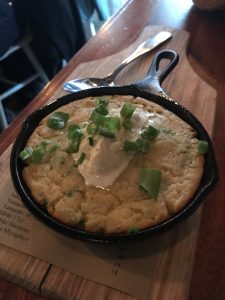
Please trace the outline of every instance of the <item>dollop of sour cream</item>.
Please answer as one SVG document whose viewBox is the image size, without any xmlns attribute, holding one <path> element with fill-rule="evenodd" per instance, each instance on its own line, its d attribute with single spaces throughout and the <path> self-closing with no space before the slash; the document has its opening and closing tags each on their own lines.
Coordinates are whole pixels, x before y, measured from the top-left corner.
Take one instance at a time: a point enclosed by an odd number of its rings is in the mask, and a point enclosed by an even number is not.
<svg viewBox="0 0 225 300">
<path fill-rule="evenodd" d="M 83 139 L 80 145 L 79 153 L 72 154 L 74 159 L 77 162 L 80 153 L 84 152 L 86 155 L 82 164 L 78 166 L 78 170 L 85 180 L 85 184 L 100 187 L 105 189 L 112 185 L 116 178 L 124 171 L 134 154 L 123 150 L 123 144 L 125 140 L 134 140 L 139 137 L 143 127 L 149 124 L 152 124 L 154 120 L 159 122 L 157 115 L 144 110 L 140 107 L 137 107 L 132 117 L 132 123 L 133 125 L 131 130 L 127 130 L 122 127 L 116 134 L 116 138 L 109 138 L 98 135 L 94 136 L 95 141 L 94 146 L 90 146 L 88 138 Z M 116 115 L 120 117 L 120 108 L 115 108 L 115 107 L 109 111 L 109 115 Z"/>
</svg>

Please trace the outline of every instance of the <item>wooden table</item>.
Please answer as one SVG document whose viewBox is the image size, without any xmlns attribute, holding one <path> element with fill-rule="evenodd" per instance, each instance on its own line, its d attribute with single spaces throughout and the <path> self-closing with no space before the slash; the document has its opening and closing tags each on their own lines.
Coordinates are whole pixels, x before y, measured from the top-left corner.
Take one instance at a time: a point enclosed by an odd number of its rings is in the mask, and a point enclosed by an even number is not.
<svg viewBox="0 0 225 300">
<path fill-rule="evenodd" d="M 107 24 L 74 56 L 70 62 L 41 92 L 25 109 L 19 116 L 0 137 L 0 154 L 8 147 L 15 137 L 25 116 L 32 110 L 41 106 L 50 98 L 54 90 L 60 87 L 72 70 L 81 63 L 105 57 L 119 51 L 122 45 L 126 47 L 132 44 L 146 25 L 165 25 L 188 31 L 190 35 L 190 40 L 188 52 L 188 59 L 193 69 L 209 84 L 217 90 L 217 107 L 213 140 L 220 173 L 220 181 L 213 193 L 209 195 L 204 203 L 199 236 L 190 291 L 190 299 L 225 299 L 225 274 L 224 270 L 225 258 L 225 204 L 224 200 L 225 184 L 225 141 L 224 137 L 225 127 L 225 111 L 224 99 L 225 91 L 225 12 L 203 12 L 194 7 L 190 0 L 183 1 L 177 0 L 129 0 L 121 10 L 109 20 Z M 0 299 L 44 299 L 0 279 Z M 126 28 L 120 36 L 121 28 Z"/>
</svg>

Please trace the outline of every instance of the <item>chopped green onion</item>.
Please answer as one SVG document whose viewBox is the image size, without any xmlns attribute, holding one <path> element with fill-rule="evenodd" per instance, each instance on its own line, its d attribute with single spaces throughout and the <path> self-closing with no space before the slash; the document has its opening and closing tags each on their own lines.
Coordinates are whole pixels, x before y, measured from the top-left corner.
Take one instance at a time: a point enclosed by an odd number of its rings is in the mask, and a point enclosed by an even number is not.
<svg viewBox="0 0 225 300">
<path fill-rule="evenodd" d="M 66 125 L 69 118 L 69 115 L 70 114 L 58 111 L 56 112 L 55 112 L 51 115 L 49 117 L 47 121 L 47 124 L 49 128 L 54 129 L 63 129 Z"/>
<path fill-rule="evenodd" d="M 103 125 L 105 121 L 105 117 L 97 112 L 98 111 L 93 110 L 90 117 L 90 120 L 98 126 L 99 126 Z"/>
<path fill-rule="evenodd" d="M 135 227 L 132 227 L 128 229 L 127 233 L 130 234 L 138 233 L 139 232 L 139 228 Z"/>
<path fill-rule="evenodd" d="M 125 151 L 139 151 L 140 147 L 138 142 L 136 141 L 130 141 L 126 140 L 125 142 L 124 140 L 123 149 Z"/>
<path fill-rule="evenodd" d="M 64 151 L 68 153 L 75 153 L 79 151 L 79 149 L 78 145 L 73 145 L 75 144 L 70 143 L 66 149 Z"/>
<path fill-rule="evenodd" d="M 126 118 L 127 119 L 124 119 L 123 123 L 123 127 L 128 130 L 132 130 L 131 129 L 133 125 L 132 121 L 130 119 Z"/>
<path fill-rule="evenodd" d="M 86 130 L 88 134 L 92 135 L 96 134 L 99 128 L 100 127 L 95 124 L 96 123 L 90 122 L 87 127 Z"/>
<path fill-rule="evenodd" d="M 26 148 L 22 151 L 20 152 L 19 157 L 23 160 L 25 160 L 29 158 L 30 157 L 31 157 L 33 150 L 33 148 L 31 147 L 27 147 L 29 148 Z"/>
<path fill-rule="evenodd" d="M 54 143 L 52 140 L 46 139 L 42 141 L 39 146 L 46 148 L 47 146 L 48 145 Z"/>
<path fill-rule="evenodd" d="M 108 104 L 108 100 L 104 97 L 100 97 L 97 99 L 97 103 L 99 104 L 103 104 L 101 105 L 107 106 Z"/>
<path fill-rule="evenodd" d="M 65 151 L 68 153 L 75 153 L 79 151 L 80 143 L 81 143 L 81 139 L 82 137 L 80 136 L 76 138 L 77 139 L 71 140 L 69 141 L 69 145 L 67 149 Z"/>
<path fill-rule="evenodd" d="M 151 141 L 155 139 L 158 134 L 159 134 L 160 130 L 150 125 L 143 131 L 142 131 L 141 135 L 143 138 Z"/>
<path fill-rule="evenodd" d="M 79 148 L 83 134 L 81 129 L 79 125 L 73 124 L 71 124 L 68 126 L 67 135 L 69 139 L 69 145 L 67 149 L 65 151 L 68 153 L 74 153 L 79 151 Z"/>
<path fill-rule="evenodd" d="M 134 151 L 143 152 L 145 153 L 149 151 L 150 142 L 144 139 L 140 138 L 139 138 L 135 141 L 130 141 L 126 140 L 123 145 L 123 150 L 126 151 Z"/>
<path fill-rule="evenodd" d="M 132 116 L 136 108 L 132 103 L 127 102 L 125 103 L 124 104 L 120 112 L 120 113 L 122 117 L 130 119 Z"/>
<path fill-rule="evenodd" d="M 78 191 L 76 190 L 78 189 L 74 188 L 73 189 L 66 192 L 65 191 L 65 195 L 68 197 L 70 197 L 74 196 L 74 194 Z"/>
<path fill-rule="evenodd" d="M 151 168 L 143 168 L 140 173 L 139 182 L 140 186 L 151 196 L 149 197 L 156 199 L 158 195 L 160 187 L 161 176 L 161 172 L 159 169 Z"/>
<path fill-rule="evenodd" d="M 30 158 L 32 162 L 37 163 L 41 162 L 45 158 L 47 154 L 51 154 L 53 152 L 58 148 L 58 144 L 53 142 L 54 141 L 49 140 L 45 140 L 41 142 L 40 145 L 35 148 L 34 147 Z"/>
<path fill-rule="evenodd" d="M 81 165 L 83 162 L 85 158 L 86 154 L 83 152 L 82 152 L 77 162 L 77 165 Z"/>
<path fill-rule="evenodd" d="M 38 146 L 34 148 L 30 147 L 24 149 L 19 155 L 22 160 L 26 160 L 26 159 L 30 158 L 31 162 L 38 163 L 42 161 L 46 156 L 46 155 L 51 154 L 59 148 L 59 145 L 56 143 L 50 140 L 43 140 Z"/>
<path fill-rule="evenodd" d="M 79 125 L 74 124 L 70 124 L 68 127 L 67 131 L 67 135 L 70 140 L 72 140 L 77 139 L 77 138 L 82 136 L 83 135 L 81 129 Z"/>
<path fill-rule="evenodd" d="M 95 109 L 96 112 L 99 113 L 99 114 L 104 116 L 108 114 L 108 110 L 106 108 L 103 104 L 99 104 Z"/>
<path fill-rule="evenodd" d="M 199 140 L 198 143 L 197 152 L 199 155 L 203 155 L 207 152 L 208 148 L 208 143 L 207 141 Z"/>
<path fill-rule="evenodd" d="M 147 153 L 148 152 L 150 147 L 150 143 L 149 141 L 142 138 L 138 138 L 136 141 L 137 144 L 138 142 L 139 147 L 139 151 L 145 153 Z"/>
<path fill-rule="evenodd" d="M 90 146 L 94 146 L 94 140 L 92 136 L 90 136 L 89 138 L 88 136 Z"/>
<path fill-rule="evenodd" d="M 112 131 L 116 131 L 120 129 L 121 127 L 120 122 L 120 118 L 116 116 L 110 116 L 112 117 L 107 117 L 105 118 L 104 127 Z"/>
<path fill-rule="evenodd" d="M 112 131 L 106 128 L 100 128 L 99 131 L 99 135 L 101 135 L 105 137 L 112 138 L 116 137 L 115 136 L 115 132 Z"/>
<path fill-rule="evenodd" d="M 46 148 L 46 151 L 50 154 L 57 150 L 59 147 L 60 146 L 56 143 L 51 141 L 52 142 L 47 144 L 45 150 Z"/>
<path fill-rule="evenodd" d="M 37 148 L 34 148 L 31 156 L 31 162 L 37 163 L 41 162 L 44 158 L 46 153 L 46 150 L 43 146 L 42 148 L 40 144 Z"/>
</svg>

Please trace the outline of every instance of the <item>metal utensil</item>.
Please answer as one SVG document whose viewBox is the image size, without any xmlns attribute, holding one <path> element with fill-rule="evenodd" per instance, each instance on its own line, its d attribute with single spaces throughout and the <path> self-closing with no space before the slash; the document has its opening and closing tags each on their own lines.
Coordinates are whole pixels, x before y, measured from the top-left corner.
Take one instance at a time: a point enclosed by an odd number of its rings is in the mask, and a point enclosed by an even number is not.
<svg viewBox="0 0 225 300">
<path fill-rule="evenodd" d="M 172 35 L 171 33 L 166 31 L 162 31 L 157 34 L 157 35 L 152 38 L 151 38 L 139 45 L 133 53 L 121 62 L 121 64 L 117 66 L 115 70 L 103 78 L 81 78 L 75 79 L 65 83 L 63 86 L 63 90 L 72 93 L 77 91 L 96 87 L 105 86 L 113 86 L 115 82 L 113 82 L 115 78 L 121 70 L 134 60 L 138 58 L 140 56 L 150 51 L 158 46 L 173 36 Z"/>
</svg>

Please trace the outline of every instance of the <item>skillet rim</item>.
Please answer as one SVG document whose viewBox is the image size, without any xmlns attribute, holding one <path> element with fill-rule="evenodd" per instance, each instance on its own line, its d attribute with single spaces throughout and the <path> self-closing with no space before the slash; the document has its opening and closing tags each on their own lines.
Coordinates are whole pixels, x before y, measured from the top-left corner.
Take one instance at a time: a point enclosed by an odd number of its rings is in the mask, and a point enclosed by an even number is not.
<svg viewBox="0 0 225 300">
<path fill-rule="evenodd" d="M 112 244 L 125 242 L 129 242 L 147 237 L 154 236 L 164 232 L 170 229 L 194 213 L 202 202 L 204 198 L 215 186 L 219 179 L 217 166 L 212 143 L 208 134 L 201 122 L 188 110 L 182 105 L 168 97 L 164 92 L 160 93 L 156 93 L 144 90 L 141 85 L 134 84 L 124 86 L 102 87 L 81 91 L 61 97 L 30 114 L 25 120 L 13 146 L 10 159 L 10 169 L 14 187 L 25 206 L 39 219 L 46 225 L 56 231 L 62 234 L 76 239 L 106 244 Z M 41 119 L 56 109 L 71 102 L 90 96 L 101 96 L 110 94 L 117 95 L 131 95 L 141 97 L 156 103 L 162 106 L 182 119 L 194 128 L 197 133 L 197 137 L 206 140 L 209 145 L 205 158 L 204 173 L 200 184 L 197 190 L 185 207 L 172 217 L 156 225 L 132 234 L 126 234 L 128 233 L 110 235 L 108 234 L 100 234 L 92 233 L 80 230 L 64 224 L 58 221 L 46 213 L 42 207 L 37 204 L 30 194 L 29 189 L 27 188 L 22 176 L 22 169 L 24 165 L 18 157 L 19 154 L 25 145 L 28 138 L 34 130 Z"/>
</svg>

